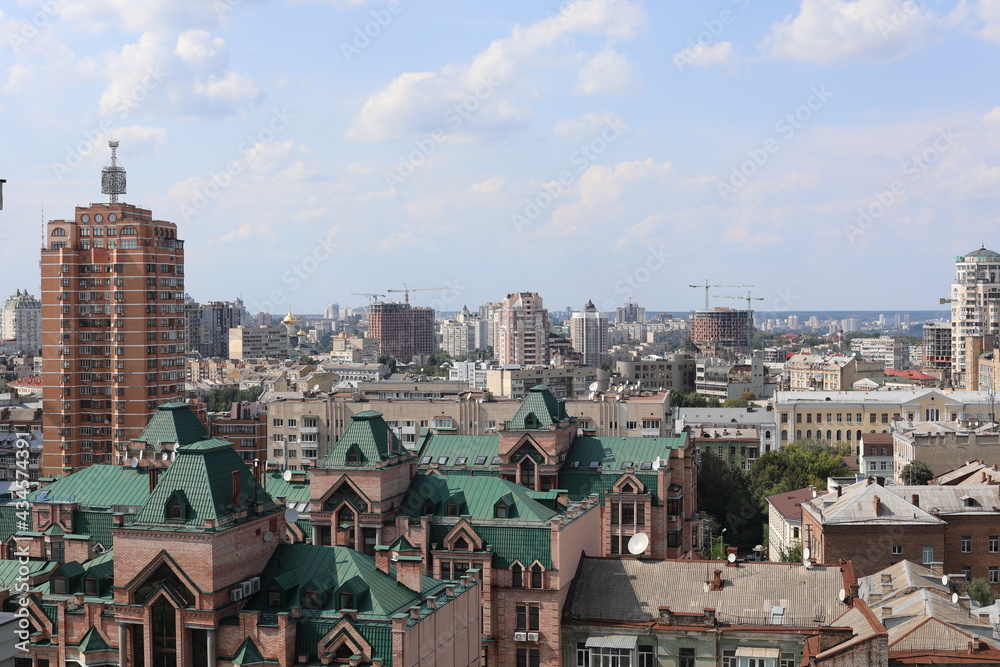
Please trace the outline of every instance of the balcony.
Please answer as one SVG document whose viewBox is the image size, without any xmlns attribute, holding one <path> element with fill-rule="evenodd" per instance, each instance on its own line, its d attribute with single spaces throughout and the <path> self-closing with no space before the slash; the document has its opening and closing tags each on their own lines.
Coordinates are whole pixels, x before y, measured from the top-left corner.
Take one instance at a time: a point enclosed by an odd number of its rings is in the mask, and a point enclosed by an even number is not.
<svg viewBox="0 0 1000 667">
<path fill-rule="evenodd" d="M 318 434 L 319 430 L 318 426 L 309 427 L 305 426 L 301 426 L 299 430 L 300 434 Z"/>
<path fill-rule="evenodd" d="M 642 430 L 642 437 L 659 437 L 661 433 L 659 428 L 647 428 L 643 427 Z"/>
</svg>

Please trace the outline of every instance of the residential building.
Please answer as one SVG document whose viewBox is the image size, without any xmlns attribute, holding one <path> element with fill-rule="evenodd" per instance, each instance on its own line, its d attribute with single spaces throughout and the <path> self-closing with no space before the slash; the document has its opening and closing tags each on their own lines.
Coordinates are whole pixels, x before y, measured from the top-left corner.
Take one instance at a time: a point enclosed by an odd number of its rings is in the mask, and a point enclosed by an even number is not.
<svg viewBox="0 0 1000 667">
<path fill-rule="evenodd" d="M 468 355 L 476 350 L 477 332 L 477 325 L 472 322 L 461 322 L 449 319 L 442 322 L 440 326 L 441 346 L 450 356 L 455 357 Z"/>
<path fill-rule="evenodd" d="M 283 359 L 287 357 L 289 346 L 289 338 L 284 326 L 238 326 L 229 330 L 229 358 L 236 360 L 259 359 Z"/>
<path fill-rule="evenodd" d="M 339 304 L 335 303 L 331 303 L 324 309 L 323 316 L 326 319 L 332 320 L 336 320 L 340 319 L 340 309 Z"/>
<path fill-rule="evenodd" d="M 558 398 L 575 398 L 589 395 L 594 382 L 606 390 L 610 375 L 607 371 L 591 366 L 546 366 L 530 367 L 508 366 L 486 369 L 486 388 L 494 395 L 519 400 L 523 399 L 531 388 L 540 384 L 548 385 Z"/>
<path fill-rule="evenodd" d="M 761 408 L 752 404 L 745 408 L 703 408 L 677 407 L 673 408 L 675 433 L 680 433 L 687 429 L 697 427 L 726 428 L 755 428 L 759 435 L 759 451 L 763 453 L 776 449 L 779 445 L 777 422 L 777 415 L 771 408 Z"/>
<path fill-rule="evenodd" d="M 369 312 L 369 335 L 379 341 L 379 355 L 389 355 L 401 361 L 408 362 L 413 358 L 434 353 L 438 348 L 434 322 L 435 318 L 433 308 L 415 307 L 407 303 L 385 302 L 377 301 L 371 304 Z"/>
<path fill-rule="evenodd" d="M 885 369 L 906 370 L 910 365 L 909 352 L 909 345 L 904 339 L 885 336 L 873 338 L 856 338 L 850 342 L 850 349 L 855 355 L 867 360 L 881 363 Z"/>
<path fill-rule="evenodd" d="M 261 403 L 244 401 L 232 404 L 228 412 L 207 413 L 210 437 L 223 439 L 232 442 L 235 450 L 249 466 L 253 460 L 266 461 L 268 454 L 268 424 L 266 411 Z"/>
<path fill-rule="evenodd" d="M 6 300 L 0 313 L 0 339 L 13 341 L 10 354 L 40 355 L 42 349 L 41 324 L 41 302 L 26 291 L 22 293 L 19 288 L 15 294 Z"/>
<path fill-rule="evenodd" d="M 584 366 L 599 367 L 607 360 L 607 353 L 608 343 L 607 339 L 608 325 L 608 320 L 605 314 L 597 310 L 592 301 L 588 301 L 583 310 L 579 312 L 573 312 L 570 321 L 571 342 L 573 349 L 580 353 Z"/>
<path fill-rule="evenodd" d="M 976 460 L 1000 461 L 1000 434 L 991 421 L 965 420 L 948 422 L 898 423 L 892 434 L 893 446 L 890 451 L 894 454 L 892 469 L 896 480 L 900 479 L 903 468 L 914 460 L 927 464 L 935 475 L 940 475 Z"/>
<path fill-rule="evenodd" d="M 694 444 L 701 454 L 711 453 L 728 465 L 747 471 L 760 454 L 760 434 L 757 428 L 732 426 L 688 426 L 686 431 Z"/>
<path fill-rule="evenodd" d="M 692 310 L 690 321 L 690 338 L 701 354 L 705 356 L 730 357 L 749 354 L 748 346 L 752 333 L 752 315 L 749 311 L 720 307 L 709 310 Z"/>
<path fill-rule="evenodd" d="M 867 476 L 892 477 L 894 473 L 894 436 L 890 433 L 868 433 L 862 435 L 858 442 L 859 462 L 861 473 Z"/>
<path fill-rule="evenodd" d="M 768 510 L 767 514 L 768 522 L 768 558 L 772 561 L 779 561 L 793 552 L 797 548 L 801 548 L 803 535 L 802 526 L 802 515 L 801 504 L 816 497 L 817 493 L 815 488 L 809 487 L 794 491 L 767 496 Z"/>
<path fill-rule="evenodd" d="M 645 357 L 637 361 L 620 360 L 615 362 L 616 377 L 629 384 L 637 383 L 642 387 L 653 389 L 672 390 L 688 393 L 695 390 L 695 376 L 696 362 L 693 354 L 680 352 L 661 357 L 653 356 Z"/>
<path fill-rule="evenodd" d="M 848 665 L 885 666 L 887 649 L 884 629 L 876 623 L 873 631 L 858 632 L 851 626 L 872 613 L 865 602 L 850 595 L 858 589 L 850 563 L 804 567 L 801 563 L 648 560 L 635 558 L 605 559 L 587 557 L 582 560 L 562 628 L 562 665 L 679 666 L 711 665 L 767 667 L 796 667 L 800 665 Z"/>
<path fill-rule="evenodd" d="M 753 393 L 756 399 L 764 399 L 772 396 L 776 388 L 776 384 L 767 382 L 767 372 L 760 354 L 755 354 L 747 363 L 735 363 L 717 358 L 701 358 L 696 363 L 695 388 L 698 394 L 708 397 L 716 397 L 722 401 L 738 398 L 746 392 Z"/>
<path fill-rule="evenodd" d="M 233 358 L 229 352 L 230 330 L 248 324 L 249 317 L 241 299 L 237 299 L 233 302 L 215 301 L 199 304 L 194 301 L 187 303 L 187 344 L 186 351 L 199 353 L 203 358 L 217 358 L 228 359 Z"/>
<path fill-rule="evenodd" d="M 175 223 L 154 219 L 150 210 L 119 202 L 113 191 L 111 203 L 95 203 L 76 207 L 74 219 L 49 221 L 45 227 L 46 246 L 41 251 L 45 452 L 43 459 L 45 475 L 67 474 L 93 463 L 110 462 L 116 444 L 126 443 L 140 433 L 159 404 L 178 400 L 183 396 L 185 375 L 184 242 L 178 238 Z M 111 164 L 104 171 L 104 184 L 125 177 L 113 154 Z"/>
<path fill-rule="evenodd" d="M 969 377 L 979 353 L 985 352 L 983 340 L 987 338 L 995 340 L 1000 330 L 1000 311 L 992 305 L 1000 295 L 1000 254 L 983 247 L 956 258 L 956 278 L 951 290 L 952 366 L 951 380 L 955 387 L 971 390 L 978 389 L 978 383 L 971 383 Z"/>
<path fill-rule="evenodd" d="M 481 390 L 486 388 L 488 363 L 483 362 L 464 361 L 466 362 L 454 362 L 449 370 L 449 381 L 459 381 L 468 383 L 469 389 L 476 390 Z"/>
<path fill-rule="evenodd" d="M 616 308 L 616 313 L 615 324 L 643 323 L 647 322 L 646 309 L 637 305 L 631 297 L 626 300 L 625 306 Z"/>
<path fill-rule="evenodd" d="M 496 312 L 503 307 L 503 302 L 488 302 L 481 305 L 479 309 L 479 316 L 481 321 L 485 323 L 486 343 L 483 347 L 483 349 L 496 347 L 496 340 L 495 336 L 496 330 Z"/>
<path fill-rule="evenodd" d="M 846 558 L 852 560 L 858 573 L 866 575 L 882 570 L 903 559 L 913 559 L 941 574 L 960 573 L 968 580 L 978 577 L 987 578 L 994 592 L 1000 592 L 1000 581 L 995 573 L 1000 559 L 1000 512 L 998 508 L 998 487 L 994 485 L 930 486 L 881 485 L 876 478 L 869 477 L 867 482 L 841 487 L 802 503 L 803 528 L 813 555 L 818 560 Z"/>
<path fill-rule="evenodd" d="M 951 325 L 925 324 L 923 328 L 923 355 L 921 363 L 921 370 L 933 376 L 946 385 L 951 385 L 952 357 L 952 329 Z"/>
<path fill-rule="evenodd" d="M 549 363 L 548 312 L 543 306 L 542 298 L 536 293 L 520 292 L 507 295 L 499 308 L 494 311 L 495 335 L 494 349 L 496 358 L 501 365 L 545 365 Z"/>
<path fill-rule="evenodd" d="M 866 377 L 883 375 L 885 367 L 882 362 L 864 360 L 856 356 L 849 357 L 833 355 L 797 354 L 790 357 L 784 364 L 784 370 L 788 378 L 788 388 L 792 391 L 820 390 L 825 391 L 843 391 L 850 390 L 855 382 Z"/>
</svg>

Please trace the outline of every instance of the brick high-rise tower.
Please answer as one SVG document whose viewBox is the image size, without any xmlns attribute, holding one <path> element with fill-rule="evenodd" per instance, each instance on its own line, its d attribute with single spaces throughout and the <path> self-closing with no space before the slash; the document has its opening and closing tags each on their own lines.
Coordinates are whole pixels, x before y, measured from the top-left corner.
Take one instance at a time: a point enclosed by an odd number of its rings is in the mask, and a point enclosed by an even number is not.
<svg viewBox="0 0 1000 667">
<path fill-rule="evenodd" d="M 112 160 L 102 173 L 103 193 L 111 195 L 111 202 L 76 207 L 74 219 L 49 221 L 46 226 L 46 243 L 41 252 L 44 431 L 43 474 L 69 473 L 93 463 L 114 463 L 130 439 L 139 435 L 158 404 L 182 399 L 185 369 L 184 251 L 174 223 L 154 220 L 150 210 L 117 201 L 125 191 L 125 173 L 115 159 L 116 142 L 111 142 Z"/>
</svg>

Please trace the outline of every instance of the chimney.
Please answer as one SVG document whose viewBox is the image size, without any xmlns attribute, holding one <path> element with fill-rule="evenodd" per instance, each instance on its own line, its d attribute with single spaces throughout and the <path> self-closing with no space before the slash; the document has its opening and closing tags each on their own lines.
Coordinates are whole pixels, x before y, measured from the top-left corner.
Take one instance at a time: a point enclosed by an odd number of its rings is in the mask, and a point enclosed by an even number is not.
<svg viewBox="0 0 1000 667">
<path fill-rule="evenodd" d="M 240 507 L 240 474 L 238 470 L 234 470 L 232 473 L 232 480 L 233 502 L 234 507 Z"/>
<path fill-rule="evenodd" d="M 375 550 L 375 564 L 377 569 L 387 574 L 389 573 L 390 565 L 390 557 L 388 548 L 383 548 Z"/>
<path fill-rule="evenodd" d="M 149 487 L 149 491 L 151 495 L 152 494 L 157 483 L 158 477 L 158 468 L 148 468 Z"/>
<path fill-rule="evenodd" d="M 838 485 L 836 486 L 837 498 L 839 498 L 842 496 L 842 485 Z"/>
<path fill-rule="evenodd" d="M 887 618 L 892 616 L 892 607 L 889 605 L 881 606 L 883 618 Z"/>
<path fill-rule="evenodd" d="M 911 502 L 914 506 L 919 508 L 919 495 L 917 494 L 912 494 L 911 498 Z"/>
<path fill-rule="evenodd" d="M 412 591 L 419 593 L 422 591 L 422 558 L 419 556 L 398 556 L 396 563 L 396 576 L 397 582 L 408 588 Z"/>
<path fill-rule="evenodd" d="M 875 496 L 873 500 L 874 508 L 874 512 L 876 516 L 881 516 L 881 501 L 879 497 Z"/>
<path fill-rule="evenodd" d="M 866 485 L 870 485 L 874 482 L 874 478 L 870 477 L 869 476 L 866 480 Z"/>
<path fill-rule="evenodd" d="M 715 591 L 719 591 L 723 590 L 724 583 L 721 578 L 722 570 L 714 570 L 713 579 L 710 586 L 710 590 Z"/>
<path fill-rule="evenodd" d="M 887 584 L 887 583 L 891 584 L 892 580 L 892 576 L 891 573 L 889 573 L 885 572 L 881 574 L 881 583 L 883 584 Z"/>
</svg>

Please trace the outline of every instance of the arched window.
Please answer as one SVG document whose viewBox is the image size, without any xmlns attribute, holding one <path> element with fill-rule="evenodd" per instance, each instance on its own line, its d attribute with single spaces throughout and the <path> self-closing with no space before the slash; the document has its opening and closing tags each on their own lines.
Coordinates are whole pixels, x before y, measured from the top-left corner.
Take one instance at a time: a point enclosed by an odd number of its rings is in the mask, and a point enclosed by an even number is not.
<svg viewBox="0 0 1000 667">
<path fill-rule="evenodd" d="M 541 566 L 539 564 L 535 564 L 531 569 L 531 588 L 534 588 L 538 589 L 542 588 L 542 575 L 543 571 Z"/>
<path fill-rule="evenodd" d="M 765 437 L 766 439 L 770 439 L 771 437 L 771 432 L 770 430 L 766 430 L 765 433 Z"/>
<path fill-rule="evenodd" d="M 826 440 L 830 441 L 831 439 L 832 441 L 832 432 L 831 430 L 827 430 L 826 433 Z"/>
<path fill-rule="evenodd" d="M 512 587 L 517 588 L 521 588 L 523 585 L 523 569 L 518 563 L 514 563 L 511 568 L 512 578 Z"/>
<path fill-rule="evenodd" d="M 807 439 L 811 439 L 812 437 L 812 433 L 811 429 L 806 431 L 806 437 Z"/>
<path fill-rule="evenodd" d="M 525 456 L 520 465 L 521 485 L 533 490 L 535 487 L 535 463 L 530 457 Z"/>
<path fill-rule="evenodd" d="M 838 429 L 836 433 L 836 438 L 838 442 L 842 440 L 842 430 Z"/>
<path fill-rule="evenodd" d="M 64 237 L 68 235 L 65 229 L 61 227 L 57 227 L 52 231 L 51 236 L 58 237 Z"/>
<path fill-rule="evenodd" d="M 128 225 L 130 226 L 125 226 L 121 228 L 120 235 L 137 235 L 137 231 L 135 227 Z"/>
<path fill-rule="evenodd" d="M 345 506 L 338 512 L 337 517 L 338 524 L 343 524 L 348 523 L 353 525 L 355 516 L 352 510 Z"/>
</svg>

